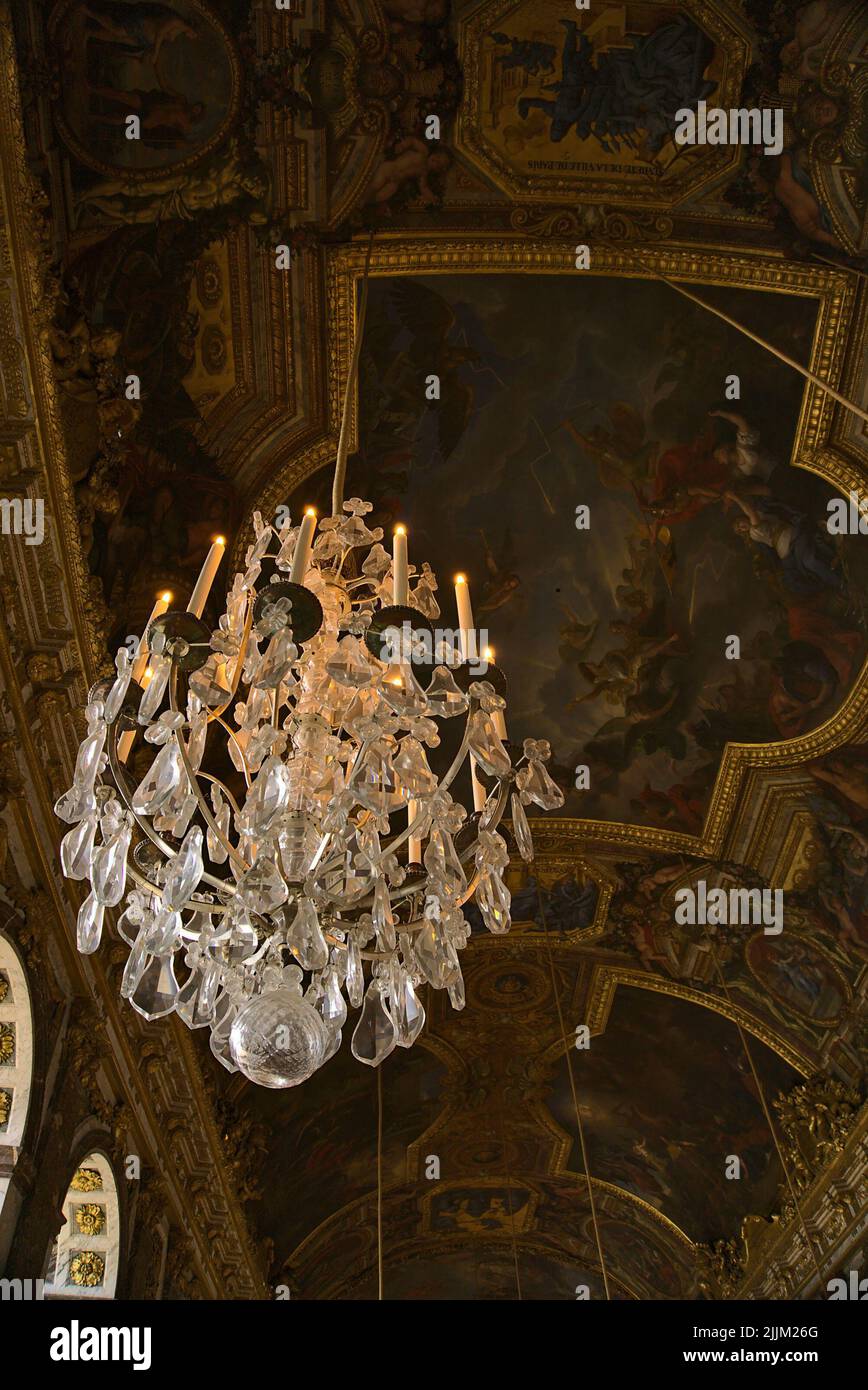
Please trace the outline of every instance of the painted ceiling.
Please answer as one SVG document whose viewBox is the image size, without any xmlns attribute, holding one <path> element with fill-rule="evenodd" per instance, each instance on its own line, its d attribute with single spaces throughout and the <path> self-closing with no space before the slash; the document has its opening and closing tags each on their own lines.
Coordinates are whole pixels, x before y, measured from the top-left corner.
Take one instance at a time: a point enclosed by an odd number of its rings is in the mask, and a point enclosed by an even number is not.
<svg viewBox="0 0 868 1390">
<path fill-rule="evenodd" d="M 157 589 L 190 589 L 215 530 L 243 552 L 251 514 L 326 498 L 365 259 L 371 268 L 347 490 L 374 502 L 373 524 L 408 523 L 414 563 L 431 562 L 444 619 L 455 625 L 450 578 L 462 568 L 509 682 L 509 738 L 549 738 L 565 811 L 536 821 L 537 861 L 510 869 L 517 923 L 509 940 L 491 938 L 474 922 L 463 1013 L 434 998 L 420 1046 L 383 1067 L 385 1297 L 397 1299 L 603 1297 L 624 1298 L 704 1297 L 716 1248 L 783 1207 L 788 1101 L 805 1081 L 860 1095 L 868 1056 L 868 766 L 864 537 L 826 533 L 827 501 L 860 486 L 868 461 L 866 424 L 758 343 L 675 290 L 673 280 L 858 401 L 865 400 L 868 26 L 860 0 L 594 3 L 590 15 L 550 0 L 298 0 L 281 11 L 269 0 L 21 0 L 14 17 L 29 166 L 39 189 L 56 309 L 48 334 L 76 513 L 68 540 L 86 562 L 94 649 L 101 664 L 145 621 Z M 298 1093 L 260 1093 L 235 1075 L 209 1078 L 208 1092 L 244 1177 L 242 1200 L 272 1281 L 304 1299 L 376 1297 L 376 1079 L 344 1051 Z M 783 110 L 783 150 L 675 144 L 673 110 L 699 102 Z M 679 925 L 675 894 L 698 883 L 785 892 L 786 930 Z M 750 534 L 745 496 L 760 522 L 797 537 L 785 556 Z M 755 467 L 747 493 L 737 487 L 736 432 L 750 432 Z M 141 114 L 142 140 L 124 138 L 127 110 Z M 141 379 L 141 401 L 124 396 L 130 373 Z M 587 1173 L 578 1142 L 577 1109 L 587 1135 Z M 743 1162 L 738 1183 L 724 1175 L 731 1154 Z M 590 247 L 590 269 L 576 269 L 576 246 Z M 577 1025 L 589 1026 L 590 1047 L 573 1047 Z"/>
</svg>

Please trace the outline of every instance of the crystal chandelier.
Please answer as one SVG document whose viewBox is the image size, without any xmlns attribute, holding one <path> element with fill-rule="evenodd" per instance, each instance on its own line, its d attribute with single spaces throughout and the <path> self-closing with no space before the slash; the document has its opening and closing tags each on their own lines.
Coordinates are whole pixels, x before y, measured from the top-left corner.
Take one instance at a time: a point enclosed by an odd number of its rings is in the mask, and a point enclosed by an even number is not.
<svg viewBox="0 0 868 1390">
<path fill-rule="evenodd" d="M 214 631 L 200 617 L 225 547 L 215 541 L 186 611 L 169 611 L 170 595 L 162 595 L 134 656 L 123 646 L 116 657 L 116 676 L 91 690 L 73 787 L 56 802 L 55 813 L 72 827 L 61 842 L 64 875 L 92 885 L 77 918 L 77 945 L 84 954 L 98 949 L 106 908 L 125 906 L 116 928 L 130 948 L 120 991 L 147 1020 L 176 1012 L 189 1028 L 210 1027 L 212 1051 L 225 1067 L 267 1087 L 298 1085 L 338 1051 L 349 1008 L 361 1010 L 352 1032 L 351 1053 L 375 1067 L 397 1046 L 411 1047 L 425 1021 L 418 986 L 446 989 L 455 1009 L 465 1004 L 459 954 L 471 932 L 460 907 L 473 896 L 486 928 L 498 934 L 510 929 L 507 843 L 497 829 L 509 801 L 516 846 L 527 861 L 534 854 L 524 805 L 555 809 L 564 798 L 544 767 L 549 745 L 527 739 L 514 767 L 505 742 L 503 672 L 476 653 L 468 587 L 462 575 L 456 582 L 460 626 L 450 633 L 431 625 L 440 615 L 433 572 L 424 564 L 411 593 L 406 531 L 397 527 L 391 556 L 364 519 L 372 505 L 354 497 L 318 524 L 314 512 L 276 527 L 254 514 L 254 538 Z M 453 756 L 438 773 L 428 764 L 445 722 L 461 719 Z M 143 777 L 131 778 L 125 766 L 137 731 L 156 753 Z M 470 760 L 475 810 L 469 815 L 450 793 L 460 769 Z M 177 963 L 189 971 L 179 984 Z"/>
</svg>

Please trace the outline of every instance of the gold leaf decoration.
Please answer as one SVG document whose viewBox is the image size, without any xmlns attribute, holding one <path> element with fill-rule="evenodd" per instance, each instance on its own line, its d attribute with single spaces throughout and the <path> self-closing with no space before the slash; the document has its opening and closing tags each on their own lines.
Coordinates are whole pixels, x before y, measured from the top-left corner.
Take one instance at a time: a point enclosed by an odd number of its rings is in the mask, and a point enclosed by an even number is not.
<svg viewBox="0 0 868 1390">
<path fill-rule="evenodd" d="M 0 1023 L 0 1065 L 11 1065 L 14 1059 L 15 1049 L 15 1034 L 14 1025 L 9 1023 Z"/>
<path fill-rule="evenodd" d="M 0 1003 L 4 1002 L 8 994 L 9 988 L 9 984 L 7 976 L 4 974 L 0 973 Z"/>
<path fill-rule="evenodd" d="M 0 1090 L 0 1127 L 5 1127 L 8 1123 L 11 1112 L 12 1098 L 12 1092 L 8 1090 Z"/>
<path fill-rule="evenodd" d="M 95 1236 L 101 1234 L 105 1226 L 105 1208 L 95 1203 L 78 1205 L 74 1210 L 74 1218 L 79 1231 L 86 1236 Z"/>
<path fill-rule="evenodd" d="M 69 1265 L 70 1282 L 78 1286 L 89 1287 L 96 1287 L 102 1284 L 105 1271 L 105 1261 L 101 1255 L 92 1251 L 80 1251 L 73 1254 Z"/>
<path fill-rule="evenodd" d="M 101 1175 L 98 1170 L 91 1168 L 79 1168 L 70 1182 L 70 1190 L 87 1193 L 102 1190 L 103 1184 Z"/>
</svg>

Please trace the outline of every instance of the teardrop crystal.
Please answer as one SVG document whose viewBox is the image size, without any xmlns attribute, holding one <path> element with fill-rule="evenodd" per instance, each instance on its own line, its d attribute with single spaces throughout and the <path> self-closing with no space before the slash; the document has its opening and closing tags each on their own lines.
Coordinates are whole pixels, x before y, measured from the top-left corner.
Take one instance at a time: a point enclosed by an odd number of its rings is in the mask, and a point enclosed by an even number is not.
<svg viewBox="0 0 868 1390">
<path fill-rule="evenodd" d="M 163 888 L 163 901 L 165 906 L 177 910 L 183 908 L 202 877 L 204 870 L 202 853 L 203 835 L 201 828 L 196 825 L 189 830 L 168 870 Z"/>
<path fill-rule="evenodd" d="M 397 1040 L 395 1025 L 386 1007 L 382 980 L 373 979 L 367 990 L 360 1017 L 352 1036 L 351 1051 L 358 1061 L 376 1068 L 394 1050 Z"/>
<path fill-rule="evenodd" d="M 77 923 L 77 948 L 81 954 L 90 954 L 96 951 L 100 943 L 102 931 L 105 906 L 96 899 L 95 893 L 91 893 L 82 905 L 78 914 Z"/>
<path fill-rule="evenodd" d="M 62 869 L 67 878 L 80 881 L 90 877 L 94 843 L 97 826 L 97 816 L 95 811 L 89 814 L 76 826 L 66 834 L 61 842 L 60 851 Z"/>
</svg>

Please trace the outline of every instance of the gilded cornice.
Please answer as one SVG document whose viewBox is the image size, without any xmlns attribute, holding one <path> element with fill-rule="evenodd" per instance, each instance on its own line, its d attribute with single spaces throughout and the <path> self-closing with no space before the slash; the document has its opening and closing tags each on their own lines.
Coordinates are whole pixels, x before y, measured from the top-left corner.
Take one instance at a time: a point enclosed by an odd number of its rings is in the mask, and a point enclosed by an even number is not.
<svg viewBox="0 0 868 1390">
<path fill-rule="evenodd" d="M 60 885 L 53 800 L 72 777 L 81 707 L 89 685 L 108 659 L 100 626 L 102 615 L 82 553 L 46 332 L 53 312 L 55 285 L 47 274 L 47 235 L 39 207 L 41 195 L 26 167 L 9 2 L 0 0 L 0 214 L 0 307 L 10 362 L 15 343 L 23 387 L 10 403 L 7 373 L 6 414 L 1 422 L 5 489 L 24 489 L 46 501 L 46 537 L 41 548 L 4 542 L 0 555 L 6 621 L 0 627 L 0 674 L 5 692 L 5 734 L 15 734 L 20 792 L 13 801 L 16 865 L 22 883 L 17 891 L 50 968 L 74 981 L 73 992 L 92 1001 L 101 1066 L 122 1100 L 123 1114 L 136 1115 L 137 1140 L 160 1168 L 177 1224 L 188 1232 L 190 1260 L 199 1267 L 203 1285 L 212 1297 L 265 1297 L 260 1265 L 213 1121 L 208 1120 L 201 1078 L 189 1039 L 176 1040 L 184 1025 L 176 1024 L 148 1062 L 142 1043 L 149 1027 L 121 1003 L 102 963 L 79 956 L 73 947 L 74 908 Z"/>
</svg>

